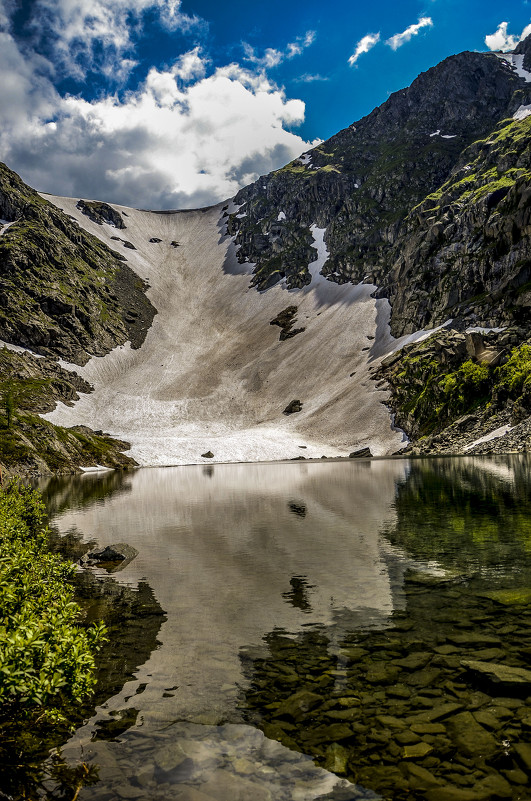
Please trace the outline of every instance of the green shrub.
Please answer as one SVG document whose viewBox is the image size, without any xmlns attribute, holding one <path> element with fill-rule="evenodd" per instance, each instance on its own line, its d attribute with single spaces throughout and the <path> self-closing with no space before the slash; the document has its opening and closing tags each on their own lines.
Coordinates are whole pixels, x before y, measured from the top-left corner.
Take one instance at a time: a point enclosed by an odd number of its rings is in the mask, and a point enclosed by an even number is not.
<svg viewBox="0 0 531 801">
<path fill-rule="evenodd" d="M 488 390 L 491 376 L 489 368 L 486 364 L 477 363 L 467 360 L 454 372 L 448 374 L 441 380 L 440 384 L 444 397 L 444 403 L 449 417 L 465 412 L 482 400 Z"/>
<path fill-rule="evenodd" d="M 512 350 L 506 363 L 498 368 L 497 367 L 496 374 L 497 384 L 505 389 L 508 396 L 514 398 L 531 391 L 531 345 L 527 344 L 524 344 Z"/>
<path fill-rule="evenodd" d="M 52 721 L 60 718 L 62 709 L 74 702 L 78 702 L 91 693 L 94 686 L 94 653 L 104 637 L 104 628 L 100 623 L 87 628 L 80 625 L 80 609 L 73 599 L 74 592 L 71 580 L 75 571 L 75 565 L 48 551 L 44 507 L 37 493 L 14 482 L 0 490 L 0 724 L 14 715 L 34 720 L 45 718 Z"/>
</svg>

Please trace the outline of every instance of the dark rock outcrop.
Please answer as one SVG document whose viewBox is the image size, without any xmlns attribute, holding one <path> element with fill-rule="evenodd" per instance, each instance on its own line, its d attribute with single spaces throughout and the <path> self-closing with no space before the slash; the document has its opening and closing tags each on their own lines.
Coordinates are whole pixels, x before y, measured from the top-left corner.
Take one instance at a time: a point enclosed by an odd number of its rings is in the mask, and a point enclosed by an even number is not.
<svg viewBox="0 0 531 801">
<path fill-rule="evenodd" d="M 282 414 L 288 415 L 292 415 L 291 414 L 300 412 L 302 409 L 302 404 L 300 400 L 294 399 L 287 405 Z M 299 458 L 305 458 L 303 457 L 296 457 Z"/>
<path fill-rule="evenodd" d="M 116 346 L 130 339 L 136 348 L 142 343 L 156 311 L 145 295 L 146 285 L 128 266 L 122 263 L 123 258 L 110 249 L 95 237 L 82 230 L 77 223 L 21 181 L 19 176 L 0 164 L 0 217 L 14 222 L 0 237 L 0 339 L 29 348 L 43 355 L 58 356 L 83 365 L 91 355 L 103 355 Z"/>
<path fill-rule="evenodd" d="M 120 213 L 107 203 L 98 201 L 88 201 L 80 200 L 75 206 L 93 221 L 101 225 L 105 223 L 109 224 L 118 229 L 125 229 L 126 226 Z"/>
<path fill-rule="evenodd" d="M 297 312 L 297 306 L 289 306 L 279 313 L 274 319 L 270 321 L 270 325 L 275 325 L 281 328 L 279 339 L 281 341 L 291 338 L 305 331 L 305 326 L 293 330 L 293 325 L 295 324 Z"/>
</svg>

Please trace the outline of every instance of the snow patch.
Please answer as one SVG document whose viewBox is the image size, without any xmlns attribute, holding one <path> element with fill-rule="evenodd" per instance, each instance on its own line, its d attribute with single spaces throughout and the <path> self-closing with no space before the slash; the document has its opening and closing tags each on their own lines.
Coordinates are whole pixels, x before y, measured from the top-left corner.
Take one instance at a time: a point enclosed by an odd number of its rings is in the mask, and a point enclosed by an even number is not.
<svg viewBox="0 0 531 801">
<path fill-rule="evenodd" d="M 428 135 L 431 137 L 439 136 L 444 139 L 451 139 L 456 138 L 457 135 L 445 135 L 441 134 L 441 130 L 437 129 L 436 131 Z"/>
<path fill-rule="evenodd" d="M 520 121 L 531 115 L 531 105 L 521 105 L 513 116 L 513 119 Z"/>
<path fill-rule="evenodd" d="M 0 340 L 0 346 L 17 353 L 27 353 L 35 357 L 40 359 L 45 357 L 44 355 L 38 354 L 31 350 L 27 348 L 19 346 Z"/>
<path fill-rule="evenodd" d="M 509 53 L 496 53 L 497 57 L 502 59 L 508 62 L 519 77 L 524 78 L 526 82 L 531 82 L 531 72 L 524 69 L 523 65 L 524 59 L 524 55 L 517 55 Z"/>
<path fill-rule="evenodd" d="M 104 466 L 97 464 L 99 465 L 84 467 L 80 466 L 79 470 L 80 469 L 84 474 L 89 473 L 95 473 L 111 471 L 115 470 L 109 467 Z"/>
<path fill-rule="evenodd" d="M 9 221 L 1 219 L 0 220 L 0 236 L 4 234 L 10 226 L 14 224 L 15 221 Z"/>
<path fill-rule="evenodd" d="M 223 203 L 209 209 L 161 214 L 127 208 L 129 237 L 138 249 L 127 256 L 138 275 L 149 283 L 148 296 L 158 311 L 140 349 L 122 345 L 103 357 L 94 357 L 83 367 L 73 368 L 95 387 L 93 393 L 82 393 L 72 408 L 61 403 L 45 418 L 62 425 L 83 424 L 132 443 L 128 453 L 142 465 L 167 465 L 205 463 L 200 455 L 211 449 L 215 462 L 250 462 L 297 458 L 301 441 L 308 447 L 303 454 L 309 458 L 346 456 L 366 442 L 377 457 L 397 451 L 403 435 L 391 429 L 389 412 L 381 402 L 385 395 L 370 379 L 367 347 L 368 337 L 375 334 L 378 301 L 371 298 L 374 285 L 337 284 L 319 273 L 328 258 L 324 229 L 311 226 L 317 259 L 309 265 L 313 280 L 301 289 L 288 290 L 280 283 L 261 293 L 248 285 L 250 264 L 237 265 L 232 237 L 220 236 L 223 225 Z M 269 323 L 290 300 L 298 305 L 298 321 L 305 333 L 281 343 Z M 79 220 L 82 226 L 108 244 L 111 230 L 97 226 L 75 208 L 76 199 L 54 198 L 54 202 Z M 165 241 L 178 240 L 182 246 L 169 252 L 146 244 L 153 235 Z M 281 412 L 294 396 L 300 397 L 304 407 L 298 415 L 285 416 Z"/>
<path fill-rule="evenodd" d="M 468 327 L 465 331 L 465 333 L 473 333 L 475 332 L 484 334 L 493 332 L 496 333 L 501 333 L 506 329 L 503 327 L 485 327 L 475 326 L 473 327 Z"/>
<path fill-rule="evenodd" d="M 305 153 L 298 158 L 298 160 L 302 165 L 307 167 L 312 166 L 312 155 L 309 153 Z"/>
<path fill-rule="evenodd" d="M 324 236 L 326 232 L 326 228 L 318 228 L 316 224 L 312 224 L 310 228 L 314 241 L 311 246 L 317 250 L 317 259 L 309 264 L 308 268 L 312 278 L 312 282 L 316 279 L 325 277 L 321 275 L 321 271 L 329 256 L 329 253 L 326 245 L 324 241 Z"/>
<path fill-rule="evenodd" d="M 484 436 L 465 446 L 464 451 L 467 451 L 478 445 L 485 443 L 503 436 L 512 430 L 513 427 L 507 424 L 492 431 L 488 434 Z"/>
</svg>

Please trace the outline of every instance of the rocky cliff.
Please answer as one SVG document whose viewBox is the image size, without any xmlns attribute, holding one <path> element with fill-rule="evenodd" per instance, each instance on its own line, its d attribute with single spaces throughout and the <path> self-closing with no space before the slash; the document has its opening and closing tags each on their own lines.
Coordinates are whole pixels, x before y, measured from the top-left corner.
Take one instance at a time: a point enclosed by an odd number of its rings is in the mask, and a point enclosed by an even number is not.
<svg viewBox="0 0 531 801">
<path fill-rule="evenodd" d="M 531 89 L 506 60 L 491 54 L 463 53 L 451 57 L 417 78 L 410 87 L 392 95 L 387 102 L 367 116 L 280 170 L 244 189 L 234 198 L 240 209 L 228 218 L 228 229 L 239 244 L 239 261 L 255 263 L 254 282 L 259 289 L 264 289 L 285 278 L 289 286 L 297 287 L 309 283 L 308 262 L 313 260 L 309 227 L 313 224 L 326 229 L 325 241 L 330 254 L 323 272 L 337 282 L 370 280 L 378 284 L 385 283 L 410 211 L 445 183 L 459 164 L 463 150 L 479 139 L 489 136 L 501 120 L 511 116 L 531 99 Z"/>
<path fill-rule="evenodd" d="M 145 296 L 146 286 L 128 266 L 124 255 L 111 250 L 97 238 L 87 233 L 72 219 L 39 195 L 4 165 L 0 165 L 0 335 L 0 339 L 30 348 L 40 354 L 61 356 L 69 361 L 84 365 L 91 355 L 103 355 L 117 345 L 129 340 L 137 347 L 141 344 L 156 311 Z"/>
<path fill-rule="evenodd" d="M 84 231 L 76 222 L 33 190 L 4 165 L 0 165 L 0 339 L 50 358 L 38 359 L 30 354 L 19 354 L 5 348 L 0 351 L 0 467 L 27 472 L 68 471 L 90 463 L 124 467 L 135 465 L 134 461 L 121 453 L 128 445 L 85 429 L 68 430 L 53 426 L 35 415 L 40 412 L 50 411 L 58 400 L 71 402 L 78 397 L 77 391 L 90 392 L 92 388 L 77 375 L 58 366 L 58 357 L 84 365 L 92 355 L 102 355 L 129 340 L 134 348 L 141 346 L 156 311 L 145 295 L 146 285 L 127 265 L 125 255 L 110 249 L 98 239 Z M 120 228 L 127 227 L 119 213 L 106 204 L 84 203 L 85 213 L 98 214 L 98 220 Z"/>
</svg>

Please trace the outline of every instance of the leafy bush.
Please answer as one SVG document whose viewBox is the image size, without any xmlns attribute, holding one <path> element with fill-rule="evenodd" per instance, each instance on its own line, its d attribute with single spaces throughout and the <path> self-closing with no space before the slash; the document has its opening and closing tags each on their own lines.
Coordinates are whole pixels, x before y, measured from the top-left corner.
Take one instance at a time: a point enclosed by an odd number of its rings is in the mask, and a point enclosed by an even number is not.
<svg viewBox="0 0 531 801">
<path fill-rule="evenodd" d="M 505 364 L 496 369 L 496 375 L 497 383 L 505 388 L 507 395 L 514 398 L 523 395 L 527 395 L 531 393 L 531 345 L 527 344 L 524 344 L 512 350 L 508 359 Z"/>
<path fill-rule="evenodd" d="M 31 719 L 46 718 L 51 721 L 61 718 L 61 709 L 73 702 L 78 702 L 90 693 L 94 686 L 94 654 L 104 637 L 104 628 L 100 623 L 84 629 L 80 624 L 80 609 L 73 599 L 74 591 L 71 582 L 76 567 L 48 550 L 44 507 L 37 493 L 15 482 L 0 490 L 0 723 L 14 715 Z"/>
<path fill-rule="evenodd" d="M 463 413 L 478 403 L 487 393 L 491 376 L 490 370 L 486 364 L 480 364 L 467 360 L 455 371 L 445 376 L 440 383 L 444 396 L 444 405 L 449 417 Z"/>
</svg>

